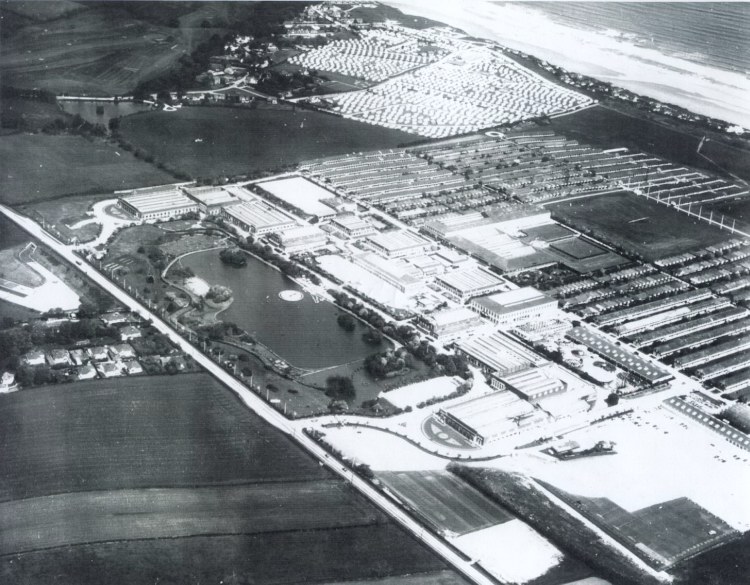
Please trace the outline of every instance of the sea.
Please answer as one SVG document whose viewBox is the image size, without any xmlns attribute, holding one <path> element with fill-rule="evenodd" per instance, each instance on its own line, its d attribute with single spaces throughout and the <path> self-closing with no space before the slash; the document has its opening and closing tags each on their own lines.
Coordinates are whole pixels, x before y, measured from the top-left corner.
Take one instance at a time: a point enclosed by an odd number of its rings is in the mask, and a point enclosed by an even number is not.
<svg viewBox="0 0 750 585">
<path fill-rule="evenodd" d="M 557 21 L 568 26 L 596 30 L 603 33 L 628 39 L 640 46 L 655 49 L 679 58 L 748 75 L 750 71 L 750 2 L 581 2 L 569 1 L 547 2 L 543 1 L 530 4 L 529 8 L 541 11 Z"/>
<path fill-rule="evenodd" d="M 750 24 L 750 2 L 627 2 L 543 1 L 515 2 L 492 0 L 384 0 L 388 4 L 408 14 L 424 17 L 458 28 L 473 36 L 493 40 L 504 46 L 529 54 L 570 71 L 594 77 L 666 103 L 676 104 L 696 113 L 710 116 L 750 129 Z"/>
</svg>

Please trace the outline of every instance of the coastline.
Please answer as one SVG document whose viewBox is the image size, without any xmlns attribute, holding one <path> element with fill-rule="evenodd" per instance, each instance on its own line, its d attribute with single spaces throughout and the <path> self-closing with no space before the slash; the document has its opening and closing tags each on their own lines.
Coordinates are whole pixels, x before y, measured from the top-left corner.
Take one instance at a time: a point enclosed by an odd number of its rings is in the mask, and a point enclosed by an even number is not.
<svg viewBox="0 0 750 585">
<path fill-rule="evenodd" d="M 494 41 L 509 48 L 527 53 L 570 71 L 590 76 L 654 99 L 683 107 L 693 112 L 750 128 L 750 111 L 741 105 L 750 102 L 750 81 L 741 74 L 689 61 L 629 42 L 627 38 L 568 26 L 557 22 L 530 4 L 499 4 L 486 0 L 474 0 L 470 3 L 458 3 L 445 0 L 386 0 L 384 3 L 408 15 L 425 17 L 464 31 L 469 35 Z"/>
</svg>

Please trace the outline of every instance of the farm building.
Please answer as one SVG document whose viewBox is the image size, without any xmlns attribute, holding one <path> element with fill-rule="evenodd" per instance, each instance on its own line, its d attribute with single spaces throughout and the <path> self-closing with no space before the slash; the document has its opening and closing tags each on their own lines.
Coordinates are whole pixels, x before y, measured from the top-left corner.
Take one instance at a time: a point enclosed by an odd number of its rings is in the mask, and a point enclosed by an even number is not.
<svg viewBox="0 0 750 585">
<path fill-rule="evenodd" d="M 473 267 L 463 270 L 449 272 L 436 278 L 436 284 L 441 287 L 450 298 L 462 303 L 473 297 L 488 294 L 496 291 L 504 287 L 507 283 L 501 278 L 493 274 L 478 267 Z"/>
<path fill-rule="evenodd" d="M 500 331 L 489 336 L 470 339 L 459 343 L 457 347 L 458 353 L 463 355 L 473 364 L 479 367 L 486 372 L 497 372 L 504 375 L 547 363 L 545 359 L 512 339 Z"/>
<path fill-rule="evenodd" d="M 436 416 L 439 420 L 465 437 L 475 445 L 480 446 L 519 432 L 525 428 L 547 420 L 545 415 L 528 402 L 507 391 L 498 391 L 462 402 L 439 410 Z"/>
<path fill-rule="evenodd" d="M 357 238 L 371 235 L 376 233 L 375 227 L 368 221 L 353 214 L 342 214 L 332 220 L 331 225 L 351 238 Z"/>
<path fill-rule="evenodd" d="M 232 223 L 245 231 L 259 235 L 282 231 L 297 226 L 296 222 L 292 217 L 261 201 L 254 200 L 222 208 L 222 216 Z"/>
<path fill-rule="evenodd" d="M 307 225 L 292 228 L 284 231 L 272 234 L 269 238 L 280 246 L 286 252 L 291 254 L 306 251 L 314 250 L 327 245 L 327 234 L 315 226 Z"/>
<path fill-rule="evenodd" d="M 434 247 L 434 243 L 423 237 L 408 231 L 403 230 L 383 233 L 367 238 L 367 242 L 375 252 L 387 258 L 400 258 L 420 255 L 428 251 Z"/>
<path fill-rule="evenodd" d="M 218 215 L 224 206 L 233 204 L 239 202 L 235 195 L 220 187 L 208 186 L 204 187 L 192 187 L 183 189 L 186 194 L 197 203 L 201 212 L 210 215 Z"/>
<path fill-rule="evenodd" d="M 475 312 L 463 307 L 457 308 L 449 308 L 437 311 L 431 314 L 421 315 L 417 317 L 415 323 L 432 335 L 439 338 L 451 338 L 470 331 L 482 325 L 482 320 Z"/>
<path fill-rule="evenodd" d="M 133 190 L 130 195 L 121 196 L 118 200 L 118 205 L 133 216 L 143 220 L 168 219 L 181 216 L 186 213 L 199 211 L 198 204 L 174 186 L 163 187 L 158 190 L 151 189 Z"/>
<path fill-rule="evenodd" d="M 525 287 L 517 289 L 476 298 L 470 301 L 469 306 L 493 323 L 503 327 L 513 327 L 533 320 L 539 323 L 540 328 L 544 326 L 544 322 L 553 318 L 557 311 L 557 301 L 532 287 Z"/>
</svg>

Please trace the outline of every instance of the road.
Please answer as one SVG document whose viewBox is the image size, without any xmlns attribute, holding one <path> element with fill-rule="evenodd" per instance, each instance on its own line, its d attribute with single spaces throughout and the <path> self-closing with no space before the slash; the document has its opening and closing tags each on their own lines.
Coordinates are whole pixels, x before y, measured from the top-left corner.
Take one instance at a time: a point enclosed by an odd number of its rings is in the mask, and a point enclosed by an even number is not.
<svg viewBox="0 0 750 585">
<path fill-rule="evenodd" d="M 493 581 L 461 557 L 442 539 L 428 532 L 404 511 L 368 482 L 334 459 L 318 444 L 302 432 L 302 427 L 289 420 L 183 338 L 167 323 L 100 273 L 91 265 L 74 253 L 72 249 L 49 235 L 39 224 L 1 204 L 0 212 L 62 257 L 133 312 L 151 321 L 156 329 L 167 336 L 184 352 L 189 355 L 209 373 L 235 393 L 250 409 L 276 428 L 289 435 L 302 447 L 335 473 L 347 481 L 361 493 L 473 583 L 480 585 L 494 585 Z"/>
</svg>

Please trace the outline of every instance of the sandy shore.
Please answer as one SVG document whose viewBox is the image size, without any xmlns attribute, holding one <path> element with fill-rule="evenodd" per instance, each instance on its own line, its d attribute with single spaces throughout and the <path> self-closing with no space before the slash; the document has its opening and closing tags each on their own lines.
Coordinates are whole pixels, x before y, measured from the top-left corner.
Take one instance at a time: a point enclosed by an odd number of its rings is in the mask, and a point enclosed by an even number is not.
<svg viewBox="0 0 750 585">
<path fill-rule="evenodd" d="M 615 35 L 569 27 L 555 22 L 531 4 L 496 4 L 487 0 L 475 0 L 461 3 L 449 0 L 389 0 L 385 3 L 406 13 L 432 19 L 460 29 L 473 36 L 493 40 L 508 47 L 528 53 L 574 72 L 589 75 L 661 101 L 678 105 L 697 113 L 710 116 L 750 128 L 750 109 L 742 105 L 750 102 L 750 80 L 741 74 L 698 64 L 651 49 L 637 46 L 626 39 Z"/>
</svg>

